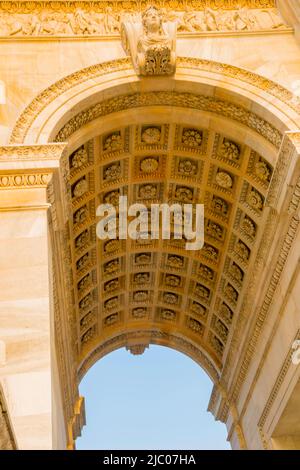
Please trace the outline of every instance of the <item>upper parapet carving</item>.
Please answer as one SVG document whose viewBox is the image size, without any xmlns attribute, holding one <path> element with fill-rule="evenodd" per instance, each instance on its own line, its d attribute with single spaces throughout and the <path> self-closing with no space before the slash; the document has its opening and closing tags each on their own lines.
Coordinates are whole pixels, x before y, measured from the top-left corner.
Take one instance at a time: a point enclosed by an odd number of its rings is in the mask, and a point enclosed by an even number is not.
<svg viewBox="0 0 300 470">
<path fill-rule="evenodd" d="M 135 22 L 133 17 L 122 23 L 122 42 L 125 50 L 132 58 L 133 64 L 138 75 L 170 75 L 175 73 L 176 63 L 176 22 L 171 22 L 163 23 L 162 11 L 153 6 L 146 9 L 142 16 L 142 22 Z"/>
</svg>

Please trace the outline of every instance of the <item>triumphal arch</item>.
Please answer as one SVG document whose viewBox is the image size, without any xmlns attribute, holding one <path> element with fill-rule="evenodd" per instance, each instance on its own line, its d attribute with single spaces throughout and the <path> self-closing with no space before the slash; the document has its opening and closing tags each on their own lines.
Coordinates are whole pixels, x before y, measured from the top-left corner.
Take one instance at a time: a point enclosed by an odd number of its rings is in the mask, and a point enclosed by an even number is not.
<svg viewBox="0 0 300 470">
<path fill-rule="evenodd" d="M 151 344 L 167 346 L 188 355 L 206 371 L 214 384 L 208 410 L 226 425 L 232 449 L 300 449 L 300 261 L 300 0 L 158 0 L 30 1 L 0 1 L 0 240 L 0 449 L 72 449 L 85 421 L 84 400 L 78 393 L 79 382 L 93 364 L 111 351 L 124 347 L 134 354 L 141 354 Z M 96 235 L 97 207 L 102 203 L 117 205 L 120 196 L 127 196 L 129 203 L 203 203 L 205 208 L 205 242 L 202 251 L 185 251 L 185 240 L 139 239 L 99 240 Z"/>
</svg>

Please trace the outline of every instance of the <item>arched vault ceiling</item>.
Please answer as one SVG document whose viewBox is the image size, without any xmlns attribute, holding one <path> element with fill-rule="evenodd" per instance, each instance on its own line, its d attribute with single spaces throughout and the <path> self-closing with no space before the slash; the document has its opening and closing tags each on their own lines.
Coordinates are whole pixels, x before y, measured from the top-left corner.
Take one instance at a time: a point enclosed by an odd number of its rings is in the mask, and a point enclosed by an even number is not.
<svg viewBox="0 0 300 470">
<path fill-rule="evenodd" d="M 67 236 L 71 258 L 72 305 L 75 322 L 77 361 L 80 378 L 97 359 L 120 346 L 127 346 L 134 352 L 139 352 L 150 343 L 162 344 L 182 351 L 201 364 L 215 382 L 227 371 L 240 336 L 241 325 L 247 326 L 251 310 L 243 306 L 251 304 L 259 268 L 266 251 L 263 240 L 269 241 L 274 218 L 271 206 L 278 197 L 293 151 L 293 146 L 285 132 L 298 129 L 300 104 L 288 90 L 265 78 L 230 65 L 190 58 L 179 58 L 176 76 L 172 79 L 138 79 L 128 58 L 89 67 L 62 79 L 39 94 L 22 113 L 11 135 L 11 144 L 42 143 L 67 141 L 70 172 L 66 171 L 70 202 Z M 102 242 L 96 238 L 96 207 L 103 202 L 117 203 L 119 195 L 128 195 L 128 203 L 175 202 L 205 203 L 205 248 L 199 252 L 186 252 L 184 242 L 172 240 L 143 242 L 130 240 Z"/>
<path fill-rule="evenodd" d="M 142 348 L 150 342 L 172 346 L 187 353 L 203 365 L 213 379 L 219 374 L 228 350 L 233 329 L 263 233 L 265 220 L 265 203 L 273 171 L 272 158 L 256 151 L 244 142 L 242 137 L 234 139 L 221 128 L 217 130 L 207 128 L 197 121 L 194 125 L 185 122 L 178 111 L 178 122 L 163 122 L 153 114 L 139 123 L 127 121 L 127 126 L 118 126 L 108 132 L 96 136 L 78 146 L 69 156 L 70 172 L 70 190 L 72 213 L 69 224 L 73 282 L 74 308 L 77 323 L 78 345 L 78 363 L 82 365 L 81 375 L 98 358 L 132 338 L 135 348 Z M 120 240 L 101 241 L 96 236 L 96 207 L 103 202 L 118 205 L 120 195 L 126 195 L 129 203 L 203 203 L 205 207 L 205 245 L 203 250 L 191 252 L 185 250 L 185 240 Z"/>
</svg>

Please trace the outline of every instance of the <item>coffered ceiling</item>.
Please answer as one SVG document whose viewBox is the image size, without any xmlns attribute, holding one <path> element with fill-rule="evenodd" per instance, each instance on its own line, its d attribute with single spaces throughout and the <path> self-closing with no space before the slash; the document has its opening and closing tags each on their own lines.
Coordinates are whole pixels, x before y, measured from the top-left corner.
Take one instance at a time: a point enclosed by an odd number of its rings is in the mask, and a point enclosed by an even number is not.
<svg viewBox="0 0 300 470">
<path fill-rule="evenodd" d="M 160 331 L 177 334 L 200 347 L 219 368 L 227 351 L 253 260 L 263 233 L 263 217 L 265 201 L 273 170 L 271 163 L 241 141 L 234 141 L 226 135 L 202 127 L 197 123 L 192 127 L 181 122 L 162 123 L 155 120 L 118 128 L 103 135 L 99 135 L 80 146 L 69 156 L 70 172 L 70 189 L 72 200 L 72 217 L 69 223 L 73 279 L 74 313 L 77 319 L 78 355 L 82 360 L 100 343 L 122 332 L 155 328 Z M 109 203 L 118 206 L 121 194 L 128 196 L 128 204 L 140 202 L 148 206 L 152 203 L 203 203 L 205 207 L 205 245 L 201 251 L 185 251 L 185 240 L 99 240 L 96 236 L 96 209 L 100 203 Z"/>
</svg>

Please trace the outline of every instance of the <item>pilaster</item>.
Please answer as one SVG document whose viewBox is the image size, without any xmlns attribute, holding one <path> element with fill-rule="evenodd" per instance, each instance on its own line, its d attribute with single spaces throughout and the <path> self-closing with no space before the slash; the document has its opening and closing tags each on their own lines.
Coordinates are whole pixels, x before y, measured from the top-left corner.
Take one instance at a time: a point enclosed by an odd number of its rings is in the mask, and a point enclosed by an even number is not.
<svg viewBox="0 0 300 470">
<path fill-rule="evenodd" d="M 0 148 L 0 288 L 1 295 L 0 306 L 0 337 L 3 347 L 0 371 L 0 379 L 18 449 L 42 449 L 67 448 L 67 436 L 58 368 L 55 350 L 53 286 L 51 272 L 52 258 L 48 219 L 50 206 L 47 194 L 47 186 L 58 171 L 62 154 L 65 148 L 65 144 L 55 145 L 50 144 L 42 146 L 9 146 Z"/>
</svg>

